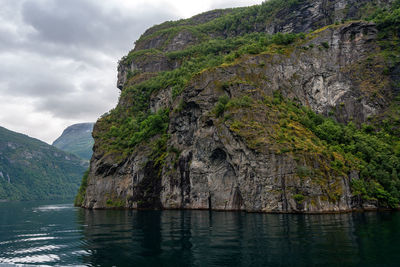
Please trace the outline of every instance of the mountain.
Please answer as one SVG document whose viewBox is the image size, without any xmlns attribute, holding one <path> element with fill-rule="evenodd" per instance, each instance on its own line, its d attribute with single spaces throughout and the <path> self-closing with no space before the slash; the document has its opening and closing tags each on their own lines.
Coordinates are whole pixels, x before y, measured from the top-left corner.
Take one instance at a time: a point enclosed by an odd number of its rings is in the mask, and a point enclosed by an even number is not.
<svg viewBox="0 0 400 267">
<path fill-rule="evenodd" d="M 0 126 L 0 199 L 15 200 L 31 200 L 54 199 L 69 198 L 73 197 L 77 190 L 81 179 L 84 172 L 87 168 L 87 164 L 75 155 L 64 152 L 43 142 L 25 135 L 8 130 Z"/>
<path fill-rule="evenodd" d="M 54 141 L 52 145 L 62 150 L 67 152 L 72 153 L 86 160 L 90 160 L 92 153 L 93 142 L 92 133 L 94 123 L 81 123 L 79 124 L 75 124 L 68 127 L 64 130 L 61 136 Z"/>
<path fill-rule="evenodd" d="M 95 123 L 93 134 L 95 143 L 89 172 L 80 189 L 77 204 L 87 208 L 125 208 L 241 210 L 253 212 L 292 212 L 307 213 L 334 212 L 399 207 L 400 191 L 399 173 L 400 169 L 400 1 L 356 0 L 271 0 L 252 7 L 210 11 L 184 20 L 163 23 L 147 30 L 136 42 L 135 48 L 119 62 L 117 87 L 122 90 L 118 105 Z"/>
</svg>

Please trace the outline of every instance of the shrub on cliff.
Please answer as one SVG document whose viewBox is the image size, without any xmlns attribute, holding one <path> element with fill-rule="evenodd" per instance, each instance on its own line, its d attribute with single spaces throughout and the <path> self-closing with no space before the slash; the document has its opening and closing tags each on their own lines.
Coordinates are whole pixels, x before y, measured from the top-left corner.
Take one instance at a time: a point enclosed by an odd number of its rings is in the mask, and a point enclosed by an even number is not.
<svg viewBox="0 0 400 267">
<path fill-rule="evenodd" d="M 83 203 L 86 192 L 88 175 L 89 174 L 89 170 L 87 170 L 84 174 L 82 178 L 82 181 L 79 189 L 74 201 L 74 205 L 78 207 L 82 205 Z"/>
</svg>

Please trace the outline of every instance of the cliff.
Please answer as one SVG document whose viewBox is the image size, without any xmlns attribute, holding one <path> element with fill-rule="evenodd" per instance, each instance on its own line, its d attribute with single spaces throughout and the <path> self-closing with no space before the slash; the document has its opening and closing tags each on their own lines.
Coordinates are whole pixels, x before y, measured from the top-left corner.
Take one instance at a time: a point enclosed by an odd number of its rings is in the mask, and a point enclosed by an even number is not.
<svg viewBox="0 0 400 267">
<path fill-rule="evenodd" d="M 80 180 L 83 173 L 88 167 L 85 162 L 73 154 L 67 153 L 36 139 L 0 127 L 0 200 L 35 200 L 72 198 L 78 189 Z"/>
<path fill-rule="evenodd" d="M 63 131 L 62 135 L 55 140 L 52 145 L 62 150 L 76 155 L 85 160 L 90 160 L 92 153 L 92 149 L 94 141 L 92 137 L 92 132 L 94 123 L 78 123 L 80 124 L 75 124 L 68 127 Z"/>
<path fill-rule="evenodd" d="M 95 124 L 93 135 L 95 140 L 94 151 L 81 205 L 88 208 L 161 208 L 233 210 L 272 212 L 333 212 L 398 206 L 400 183 L 396 174 L 400 171 L 398 121 L 399 108 L 397 95 L 400 88 L 399 48 L 399 1 L 306 0 L 302 1 L 271 0 L 254 7 L 211 11 L 186 20 L 161 24 L 146 31 L 136 43 L 134 50 L 121 60 L 118 69 L 118 86 L 122 91 L 118 106 Z"/>
</svg>

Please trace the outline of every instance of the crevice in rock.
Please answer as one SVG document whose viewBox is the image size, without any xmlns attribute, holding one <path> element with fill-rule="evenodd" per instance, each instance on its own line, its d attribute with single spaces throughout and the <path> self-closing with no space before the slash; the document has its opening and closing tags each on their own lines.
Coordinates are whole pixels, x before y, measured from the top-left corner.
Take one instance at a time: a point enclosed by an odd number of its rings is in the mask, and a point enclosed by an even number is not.
<svg viewBox="0 0 400 267">
<path fill-rule="evenodd" d="M 187 203 L 190 203 L 190 193 L 191 189 L 190 184 L 190 171 L 189 169 L 190 163 L 192 159 L 192 153 L 191 151 L 186 155 L 182 156 L 179 160 L 179 163 L 178 163 L 180 171 L 180 179 L 181 199 L 181 207 L 184 208 Z"/>
<path fill-rule="evenodd" d="M 137 202 L 137 207 L 141 209 L 158 209 L 162 208 L 160 197 L 161 187 L 161 179 L 159 171 L 159 167 L 152 161 L 148 161 L 144 168 L 144 176 L 142 180 L 138 184 L 133 186 L 133 192 L 132 197 L 128 199 L 128 202 Z"/>
<path fill-rule="evenodd" d="M 220 148 L 216 148 L 212 153 L 210 157 L 211 162 L 216 165 L 217 165 L 225 161 L 227 157 L 225 151 Z"/>
<path fill-rule="evenodd" d="M 208 127 L 212 127 L 214 124 L 212 120 L 211 119 L 206 121 L 206 126 Z"/>
<path fill-rule="evenodd" d="M 235 190 L 232 203 L 232 209 L 236 210 L 240 210 L 243 204 L 243 198 L 241 194 L 240 190 L 238 186 L 236 186 L 234 190 Z"/>
<path fill-rule="evenodd" d="M 288 211 L 288 204 L 286 192 L 286 178 L 285 176 L 281 176 L 281 187 L 283 192 L 282 193 L 282 210 L 284 211 Z"/>
</svg>

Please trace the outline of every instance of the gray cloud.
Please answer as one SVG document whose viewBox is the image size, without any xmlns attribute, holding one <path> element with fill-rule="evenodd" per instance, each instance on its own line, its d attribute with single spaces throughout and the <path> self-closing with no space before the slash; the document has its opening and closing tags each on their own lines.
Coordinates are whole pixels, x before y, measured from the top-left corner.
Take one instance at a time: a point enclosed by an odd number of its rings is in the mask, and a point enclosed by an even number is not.
<svg viewBox="0 0 400 267">
<path fill-rule="evenodd" d="M 187 2 L 180 0 L 147 0 L 123 1 L 109 0 L 105 1 L 93 0 L 2 0 L 2 6 L 0 10 L 0 69 L 0 98 L 3 103 L 0 107 L 0 125 L 15 130 L 28 134 L 48 142 L 53 141 L 68 124 L 86 121 L 94 121 L 102 114 L 115 107 L 119 92 L 115 87 L 117 62 L 124 55 L 133 48 L 135 40 L 149 27 L 167 20 L 173 20 L 186 15 L 182 13 Z M 205 0 L 203 7 L 227 7 L 234 4 L 252 3 L 256 0 L 223 0 L 211 1 Z"/>
<path fill-rule="evenodd" d="M 133 42 L 144 30 L 144 25 L 152 25 L 156 22 L 160 22 L 167 19 L 174 18 L 174 14 L 168 9 L 155 8 L 151 5 L 147 6 L 127 12 L 116 8 L 106 9 L 108 7 L 100 5 L 98 1 L 80 0 L 56 1 L 58 0 L 47 0 L 45 1 L 27 1 L 22 6 L 22 13 L 23 21 L 32 26 L 35 30 L 30 37 L 36 41 L 50 43 L 64 46 L 77 47 L 81 47 L 106 50 L 115 53 L 117 50 L 131 48 Z"/>
<path fill-rule="evenodd" d="M 238 6 L 247 6 L 259 4 L 263 1 L 257 0 L 239 0 L 233 1 L 217 0 L 213 0 L 211 5 L 210 8 L 211 9 L 217 9 L 233 7 Z"/>
<path fill-rule="evenodd" d="M 3 0 L 0 12 L 0 88 L 0 98 L 4 101 L 10 100 L 7 106 L 0 107 L 0 125 L 19 130 L 23 128 L 25 133 L 38 134 L 40 138 L 50 142 L 60 133 L 60 120 L 93 120 L 116 105 L 119 90 L 115 88 L 117 60 L 133 48 L 133 43 L 146 28 L 152 25 L 174 17 L 173 12 L 148 5 L 143 7 L 137 12 L 133 9 L 129 10 L 116 6 L 112 7 L 99 1 L 85 0 Z M 47 131 L 32 130 L 32 118 L 38 119 L 48 117 L 58 121 L 55 129 L 49 120 Z M 29 110 L 29 121 L 21 120 L 21 110 Z M 45 122 L 37 121 L 38 128 Z M 13 109 L 19 111 L 18 116 L 12 112 Z M 21 127 L 20 123 L 27 124 L 27 128 Z"/>
</svg>

